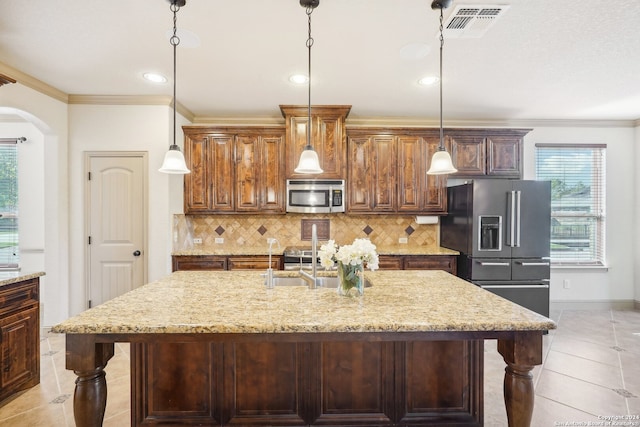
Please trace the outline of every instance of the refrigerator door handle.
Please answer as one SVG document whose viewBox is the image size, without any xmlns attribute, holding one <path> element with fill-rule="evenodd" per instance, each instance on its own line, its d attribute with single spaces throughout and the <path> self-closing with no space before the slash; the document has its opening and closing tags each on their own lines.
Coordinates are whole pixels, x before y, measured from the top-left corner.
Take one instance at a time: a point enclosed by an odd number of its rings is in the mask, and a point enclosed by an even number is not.
<svg viewBox="0 0 640 427">
<path fill-rule="evenodd" d="M 549 285 L 545 284 L 541 284 L 537 285 L 481 285 L 480 287 L 483 289 L 537 289 L 539 288 L 544 289 L 549 288 Z"/>
<path fill-rule="evenodd" d="M 508 262 L 490 262 L 478 261 L 479 264 L 483 266 L 508 266 L 511 264 Z"/>
<path fill-rule="evenodd" d="M 521 227 L 521 198 L 522 194 L 520 190 L 515 192 L 516 198 L 516 228 L 515 247 L 520 247 Z"/>
<path fill-rule="evenodd" d="M 519 264 L 523 266 L 550 266 L 550 263 L 548 262 L 517 262 L 517 264 Z"/>
<path fill-rule="evenodd" d="M 507 245 L 511 247 L 515 247 L 515 217 L 516 203 L 515 194 L 516 192 L 512 190 L 507 193 L 508 201 L 508 207 L 509 211 L 507 216 L 508 220 L 508 228 Z"/>
</svg>

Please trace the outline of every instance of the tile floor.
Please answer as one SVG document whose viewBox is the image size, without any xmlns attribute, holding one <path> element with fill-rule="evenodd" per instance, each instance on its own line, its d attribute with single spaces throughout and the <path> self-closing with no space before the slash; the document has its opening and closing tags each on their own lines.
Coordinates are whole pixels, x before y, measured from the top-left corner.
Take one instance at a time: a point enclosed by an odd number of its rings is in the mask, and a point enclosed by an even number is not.
<svg viewBox="0 0 640 427">
<path fill-rule="evenodd" d="M 544 364 L 534 369 L 536 397 L 532 426 L 537 427 L 568 425 L 599 425 L 599 416 L 640 415 L 640 311 L 559 311 L 551 315 L 558 324 L 558 329 L 544 337 Z M 0 407 L 0 426 L 25 427 L 61 427 L 74 426 L 72 404 L 75 375 L 64 369 L 64 335 L 48 334 L 41 340 L 41 384 L 27 391 Z M 128 344 L 117 344 L 115 357 L 107 365 L 108 397 L 104 426 L 126 426 L 130 423 L 129 400 L 129 359 Z M 507 426 L 502 394 L 504 363 L 496 350 L 495 341 L 487 341 L 485 347 L 485 427 Z M 634 425 L 640 427 L 640 418 L 631 423 L 618 425 Z"/>
</svg>

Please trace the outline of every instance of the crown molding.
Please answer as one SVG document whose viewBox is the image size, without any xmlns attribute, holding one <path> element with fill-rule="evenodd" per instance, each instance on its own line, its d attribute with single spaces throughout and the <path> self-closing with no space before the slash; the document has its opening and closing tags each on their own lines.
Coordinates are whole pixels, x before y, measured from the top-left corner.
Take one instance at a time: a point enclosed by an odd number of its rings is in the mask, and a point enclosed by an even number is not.
<svg viewBox="0 0 640 427">
<path fill-rule="evenodd" d="M 67 103 L 68 101 L 68 95 L 60 90 L 16 69 L 4 63 L 0 62 L 0 73 L 9 76 L 17 82 L 23 85 L 52 98 Z"/>
<path fill-rule="evenodd" d="M 447 128 L 458 127 L 480 127 L 485 128 L 498 127 L 502 128 L 506 127 L 521 128 L 554 127 L 635 127 L 640 125 L 640 119 L 636 120 L 589 120 L 537 119 L 526 120 L 522 119 L 514 120 L 479 120 L 445 120 L 442 125 Z M 410 127 L 439 127 L 439 120 L 429 119 L 394 117 L 374 117 L 370 118 L 353 116 L 346 119 L 345 124 L 350 127 L 374 127 L 387 126 Z"/>
<path fill-rule="evenodd" d="M 99 105 L 151 105 L 172 106 L 172 97 L 168 95 L 69 95 L 68 104 Z M 191 122 L 195 120 L 195 115 L 188 109 L 178 101 L 177 106 L 177 112 Z"/>
</svg>

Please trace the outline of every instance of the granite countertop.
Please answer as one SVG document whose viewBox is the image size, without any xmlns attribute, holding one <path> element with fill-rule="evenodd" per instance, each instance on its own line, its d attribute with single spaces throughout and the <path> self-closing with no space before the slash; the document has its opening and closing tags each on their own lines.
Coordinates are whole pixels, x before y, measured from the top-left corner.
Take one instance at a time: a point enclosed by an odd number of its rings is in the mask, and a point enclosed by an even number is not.
<svg viewBox="0 0 640 427">
<path fill-rule="evenodd" d="M 0 287 L 7 285 L 40 277 L 46 274 L 43 272 L 33 272 L 11 271 L 0 271 Z"/>
<path fill-rule="evenodd" d="M 220 248 L 208 246 L 196 247 L 190 249 L 176 250 L 172 252 L 172 256 L 196 256 L 217 255 L 221 256 L 234 255 L 268 255 L 268 246 L 262 247 L 220 247 Z M 458 251 L 453 250 L 441 247 L 433 247 L 398 244 L 399 245 L 381 246 L 376 247 L 379 255 L 459 255 Z M 282 250 L 274 251 L 273 255 L 282 255 Z"/>
<path fill-rule="evenodd" d="M 410 271 L 387 270 L 364 273 L 373 286 L 364 289 L 364 297 L 352 298 L 337 295 L 336 289 L 322 288 L 310 290 L 305 286 L 277 286 L 273 289 L 266 289 L 261 271 L 180 271 L 136 289 L 54 326 L 53 332 L 101 334 L 118 333 L 128 334 L 147 333 L 285 333 L 477 331 L 544 330 L 556 328 L 553 321 L 526 309 L 445 272 L 436 270 Z M 297 273 L 277 272 L 276 276 L 293 275 Z"/>
</svg>

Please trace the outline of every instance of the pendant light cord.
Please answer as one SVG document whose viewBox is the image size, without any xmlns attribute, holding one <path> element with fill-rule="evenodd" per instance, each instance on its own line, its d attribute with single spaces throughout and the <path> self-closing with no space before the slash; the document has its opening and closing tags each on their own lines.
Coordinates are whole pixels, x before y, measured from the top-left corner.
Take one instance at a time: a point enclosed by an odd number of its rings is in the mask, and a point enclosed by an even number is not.
<svg viewBox="0 0 640 427">
<path fill-rule="evenodd" d="M 439 61 L 440 59 L 439 68 L 439 78 L 440 86 L 439 84 L 440 108 L 440 135 L 439 150 L 445 150 L 444 145 L 443 122 L 443 92 L 442 88 L 443 84 L 442 79 L 443 47 L 444 43 L 443 30 L 443 6 L 440 9 L 440 25 L 439 29 L 440 33 L 440 44 Z"/>
<path fill-rule="evenodd" d="M 314 43 L 311 33 L 311 15 L 314 9 L 315 8 L 311 6 L 306 6 L 306 13 L 308 17 L 308 38 L 306 41 L 306 45 L 308 49 L 308 114 L 307 137 L 307 145 L 306 149 L 312 149 L 311 142 L 312 125 L 311 118 L 311 48 Z"/>
<path fill-rule="evenodd" d="M 176 88 L 177 84 L 176 79 L 177 71 L 177 47 L 180 42 L 180 39 L 177 35 L 177 13 L 180 9 L 180 6 L 174 0 L 171 4 L 170 8 L 173 13 L 173 34 L 171 38 L 170 37 L 170 42 L 173 47 L 173 143 L 172 148 L 177 145 L 176 142 L 176 111 L 177 107 Z"/>
</svg>

